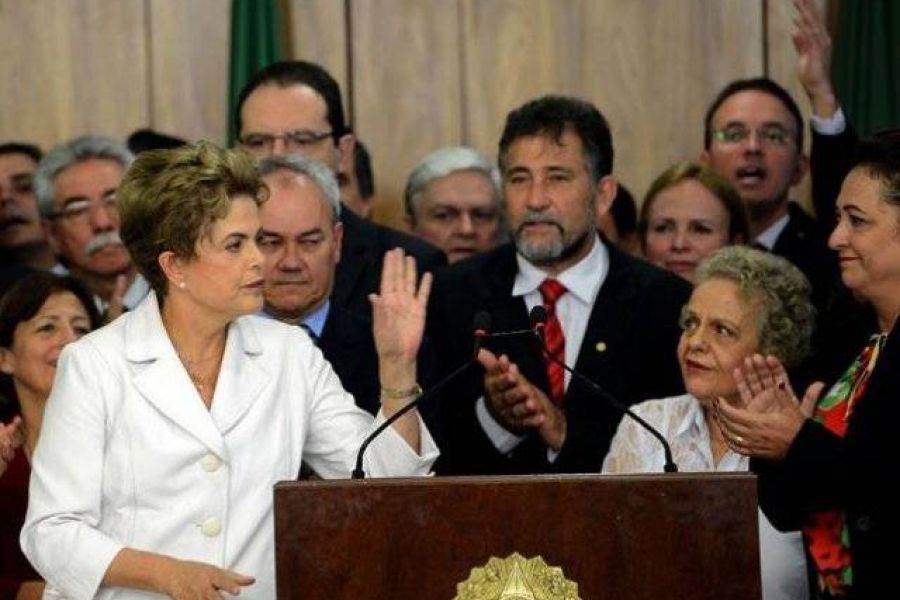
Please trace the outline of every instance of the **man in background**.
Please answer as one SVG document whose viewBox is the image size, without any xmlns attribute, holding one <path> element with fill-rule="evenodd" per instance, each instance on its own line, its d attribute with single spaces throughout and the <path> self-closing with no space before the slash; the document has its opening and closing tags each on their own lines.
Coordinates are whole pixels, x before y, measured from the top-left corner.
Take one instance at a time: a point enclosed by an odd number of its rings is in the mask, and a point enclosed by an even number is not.
<svg viewBox="0 0 900 600">
<path fill-rule="evenodd" d="M 410 232 L 441 249 L 451 263 L 490 249 L 500 242 L 504 233 L 501 221 L 499 173 L 478 151 L 464 147 L 446 147 L 427 155 L 413 170 L 406 185 L 404 196 L 405 220 Z"/>
</svg>

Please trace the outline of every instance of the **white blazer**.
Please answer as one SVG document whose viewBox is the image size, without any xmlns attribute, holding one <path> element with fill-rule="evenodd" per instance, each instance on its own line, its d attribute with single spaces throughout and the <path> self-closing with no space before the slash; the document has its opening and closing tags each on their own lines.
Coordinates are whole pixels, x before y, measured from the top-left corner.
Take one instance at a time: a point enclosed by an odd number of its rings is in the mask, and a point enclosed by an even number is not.
<svg viewBox="0 0 900 600">
<path fill-rule="evenodd" d="M 347 477 L 360 442 L 379 422 L 357 407 L 323 356 L 300 329 L 250 315 L 231 323 L 211 410 L 205 408 L 163 328 L 155 295 L 151 293 L 135 310 L 63 349 L 33 463 L 28 514 L 21 538 L 24 553 L 48 583 L 47 597 L 90 598 L 160 598 L 155 594 L 126 589 L 98 587 L 111 561 L 123 546 L 214 564 L 256 577 L 256 584 L 242 590 L 241 598 L 275 598 L 274 561 L 273 484 L 296 478 L 302 458 L 324 477 Z M 422 421 L 421 457 L 392 430 L 379 437 L 367 454 L 366 472 L 378 476 L 425 475 L 437 456 L 437 448 Z"/>
</svg>

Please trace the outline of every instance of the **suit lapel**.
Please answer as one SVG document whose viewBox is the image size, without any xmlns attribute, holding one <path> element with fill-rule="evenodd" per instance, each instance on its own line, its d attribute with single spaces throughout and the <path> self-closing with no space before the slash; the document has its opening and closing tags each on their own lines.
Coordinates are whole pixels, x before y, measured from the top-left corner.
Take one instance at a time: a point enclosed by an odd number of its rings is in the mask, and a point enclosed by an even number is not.
<svg viewBox="0 0 900 600">
<path fill-rule="evenodd" d="M 224 354 L 211 411 L 212 416 L 222 434 L 226 434 L 241 419 L 260 396 L 263 389 L 270 379 L 270 375 L 259 365 L 258 357 L 263 350 L 252 320 L 248 318 L 240 318 L 230 325 Z"/>
<path fill-rule="evenodd" d="M 590 315 L 576 363 L 576 369 L 599 382 L 611 377 L 614 364 L 613 358 L 624 343 L 633 321 L 633 308 L 636 304 L 634 295 L 634 287 L 627 284 L 632 276 L 632 266 L 620 251 L 608 244 L 610 266 L 608 274 L 599 291 Z"/>
<path fill-rule="evenodd" d="M 129 316 L 125 333 L 125 352 L 134 374 L 132 381 L 139 393 L 163 415 L 219 455 L 224 457 L 225 451 L 223 439 L 176 354 L 162 324 L 155 295 L 151 293 Z"/>
</svg>

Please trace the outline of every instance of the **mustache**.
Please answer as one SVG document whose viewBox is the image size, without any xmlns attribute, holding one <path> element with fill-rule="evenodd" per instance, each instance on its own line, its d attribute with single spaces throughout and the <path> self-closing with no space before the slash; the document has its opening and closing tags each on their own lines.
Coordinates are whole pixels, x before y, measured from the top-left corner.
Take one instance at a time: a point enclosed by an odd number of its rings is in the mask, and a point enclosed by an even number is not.
<svg viewBox="0 0 900 600">
<path fill-rule="evenodd" d="M 85 252 L 89 257 L 110 245 L 122 245 L 122 241 L 117 231 L 107 231 L 94 236 L 85 246 Z"/>
<path fill-rule="evenodd" d="M 4 225 L 16 223 L 22 223 L 22 224 L 30 222 L 27 214 L 18 207 L 13 205 L 8 205 L 0 214 L 0 223 Z"/>
<path fill-rule="evenodd" d="M 555 226 L 562 232 L 564 227 L 554 218 L 550 215 L 540 212 L 529 211 L 524 214 L 522 221 L 515 231 L 518 233 L 525 227 L 529 225 L 541 223 L 550 224 Z"/>
</svg>

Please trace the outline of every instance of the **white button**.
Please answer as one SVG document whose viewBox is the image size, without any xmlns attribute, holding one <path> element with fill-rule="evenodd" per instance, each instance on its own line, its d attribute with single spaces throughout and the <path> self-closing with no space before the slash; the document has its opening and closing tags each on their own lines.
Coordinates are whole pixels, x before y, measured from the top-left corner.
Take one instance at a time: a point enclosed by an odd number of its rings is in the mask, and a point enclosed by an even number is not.
<svg viewBox="0 0 900 600">
<path fill-rule="evenodd" d="M 208 517 L 201 525 L 201 532 L 208 537 L 215 537 L 219 535 L 221 531 L 221 524 L 218 518 L 214 517 Z"/>
<path fill-rule="evenodd" d="M 221 465 L 221 461 L 218 456 L 212 453 L 208 453 L 202 458 L 201 463 L 203 469 L 208 472 L 213 472 L 217 470 Z"/>
</svg>

